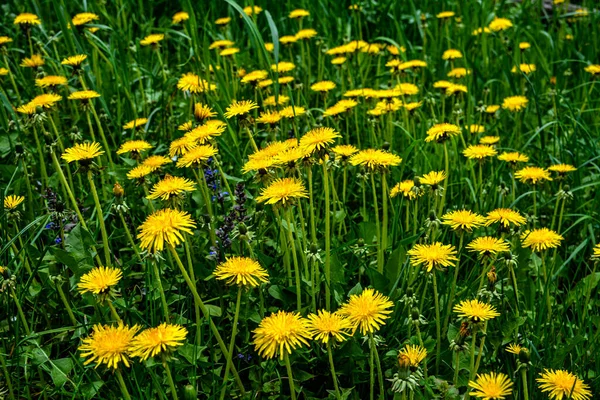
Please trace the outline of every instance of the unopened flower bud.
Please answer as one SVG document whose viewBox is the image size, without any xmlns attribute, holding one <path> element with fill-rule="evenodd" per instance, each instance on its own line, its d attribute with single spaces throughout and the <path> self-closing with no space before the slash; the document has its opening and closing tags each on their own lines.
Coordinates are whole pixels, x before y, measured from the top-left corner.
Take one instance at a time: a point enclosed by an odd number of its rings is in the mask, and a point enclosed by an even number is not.
<svg viewBox="0 0 600 400">
<path fill-rule="evenodd" d="M 118 183 L 115 183 L 113 187 L 113 193 L 115 197 L 119 198 L 123 197 L 125 192 L 124 191 L 123 187 Z"/>
<path fill-rule="evenodd" d="M 520 362 L 524 364 L 528 363 L 530 360 L 530 353 L 528 349 L 524 347 L 522 347 L 518 355 L 519 359 Z"/>
<path fill-rule="evenodd" d="M 413 307 L 411 310 L 411 318 L 414 320 L 418 320 L 420 317 L 420 313 L 418 308 L 417 307 Z"/>
</svg>

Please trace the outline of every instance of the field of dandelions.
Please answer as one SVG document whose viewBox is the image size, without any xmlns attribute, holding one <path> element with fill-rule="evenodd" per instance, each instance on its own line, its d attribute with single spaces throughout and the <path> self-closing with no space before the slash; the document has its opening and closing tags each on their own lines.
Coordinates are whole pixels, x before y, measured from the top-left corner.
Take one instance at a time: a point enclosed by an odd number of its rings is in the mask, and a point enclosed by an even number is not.
<svg viewBox="0 0 600 400">
<path fill-rule="evenodd" d="M 0 232 L 0 399 L 517 399 L 590 400 L 600 397 L 600 271 L 599 218 L 600 12 L 596 1 L 391 0 L 350 2 L 303 0 L 299 2 L 155 0 L 143 1 L 6 0 L 0 7 Z"/>
</svg>

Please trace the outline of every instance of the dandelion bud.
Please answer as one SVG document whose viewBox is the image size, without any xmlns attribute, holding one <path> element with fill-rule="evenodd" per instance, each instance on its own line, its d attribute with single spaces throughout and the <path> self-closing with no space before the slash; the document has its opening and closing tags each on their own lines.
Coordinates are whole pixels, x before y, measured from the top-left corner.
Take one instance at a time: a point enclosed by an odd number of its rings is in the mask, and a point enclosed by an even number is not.
<svg viewBox="0 0 600 400">
<path fill-rule="evenodd" d="M 418 320 L 420 317 L 420 313 L 418 308 L 417 307 L 413 307 L 411 310 L 411 318 L 414 320 Z"/>
<path fill-rule="evenodd" d="M 319 249 L 317 245 L 318 244 L 312 243 L 311 242 L 310 249 L 310 253 L 314 255 L 315 254 L 317 254 Z"/>
<path fill-rule="evenodd" d="M 186 400 L 194 400 L 198 398 L 196 389 L 191 385 L 189 384 L 184 386 L 183 394 L 184 394 L 183 398 Z"/>
<path fill-rule="evenodd" d="M 528 349 L 524 347 L 522 347 L 518 355 L 520 363 L 526 364 L 529 363 L 530 359 L 530 353 Z"/>
<path fill-rule="evenodd" d="M 487 274 L 488 282 L 490 285 L 494 285 L 495 284 L 497 280 L 497 276 L 495 267 L 493 266 L 492 266 L 490 271 Z"/>
<path fill-rule="evenodd" d="M 401 353 L 398 355 L 399 371 L 398 376 L 402 379 L 407 379 L 410 374 L 410 367 L 411 363 L 409 357 L 405 354 Z"/>
<path fill-rule="evenodd" d="M 124 191 L 123 187 L 118 183 L 115 183 L 113 187 L 113 193 L 115 197 L 119 198 L 123 197 L 125 192 Z"/>
<path fill-rule="evenodd" d="M 387 151 L 389 150 L 391 145 L 390 144 L 390 143 L 386 141 L 382 145 L 382 149 Z"/>
<path fill-rule="evenodd" d="M 406 291 L 406 296 L 408 297 L 412 297 L 414 293 L 413 289 L 411 288 L 413 287 L 408 287 Z"/>
<path fill-rule="evenodd" d="M 365 239 L 359 238 L 357 242 L 357 246 L 360 247 L 364 247 L 365 243 L 364 240 Z"/>
<path fill-rule="evenodd" d="M 243 223 L 239 223 L 238 226 L 238 230 L 241 235 L 245 235 L 247 232 L 247 228 L 245 224 Z"/>
</svg>

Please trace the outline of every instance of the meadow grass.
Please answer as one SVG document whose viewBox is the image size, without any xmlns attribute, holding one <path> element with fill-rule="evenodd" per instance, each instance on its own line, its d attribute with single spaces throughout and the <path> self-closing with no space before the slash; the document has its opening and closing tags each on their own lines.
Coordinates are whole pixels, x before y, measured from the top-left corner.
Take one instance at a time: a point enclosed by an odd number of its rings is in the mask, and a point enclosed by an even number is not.
<svg viewBox="0 0 600 400">
<path fill-rule="evenodd" d="M 104 398 L 430 399 L 435 398 L 594 399 L 600 392 L 599 248 L 594 235 L 598 228 L 599 140 L 599 14 L 595 1 L 562 2 L 450 1 L 278 2 L 119 0 L 107 2 L 7 0 L 0 18 L 0 191 L 4 206 L 0 216 L 0 399 Z M 64 61 L 79 54 L 86 59 Z"/>
</svg>

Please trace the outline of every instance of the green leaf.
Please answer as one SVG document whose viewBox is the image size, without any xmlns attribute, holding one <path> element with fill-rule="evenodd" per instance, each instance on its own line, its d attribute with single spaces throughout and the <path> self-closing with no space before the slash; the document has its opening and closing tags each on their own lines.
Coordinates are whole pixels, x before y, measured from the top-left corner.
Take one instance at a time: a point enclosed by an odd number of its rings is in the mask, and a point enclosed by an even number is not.
<svg viewBox="0 0 600 400">
<path fill-rule="evenodd" d="M 209 304 L 205 305 L 208 310 L 209 314 L 212 316 L 220 317 L 222 315 L 222 311 L 220 307 L 212 305 L 207 305 Z"/>
<path fill-rule="evenodd" d="M 62 387 L 68 380 L 68 376 L 73 368 L 73 361 L 69 358 L 61 358 L 63 359 L 53 360 L 52 365 L 52 369 L 50 374 L 54 384 L 58 387 Z"/>
<path fill-rule="evenodd" d="M 206 349 L 206 346 L 198 346 L 188 343 L 187 343 L 177 349 L 177 353 L 187 360 L 190 364 L 195 365 L 199 361 L 203 361 L 207 358 L 202 356 L 203 351 Z"/>
</svg>

